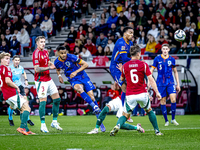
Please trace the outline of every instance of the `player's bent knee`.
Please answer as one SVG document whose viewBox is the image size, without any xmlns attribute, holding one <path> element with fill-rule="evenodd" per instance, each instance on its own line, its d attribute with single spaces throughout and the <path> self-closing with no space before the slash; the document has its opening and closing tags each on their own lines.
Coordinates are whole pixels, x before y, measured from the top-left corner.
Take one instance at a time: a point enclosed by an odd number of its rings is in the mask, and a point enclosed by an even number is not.
<svg viewBox="0 0 200 150">
<path fill-rule="evenodd" d="M 28 104 L 28 102 L 27 102 L 23 104 L 20 111 L 22 113 L 25 111 L 29 111 L 30 113 L 31 109 Z"/>
<path fill-rule="evenodd" d="M 144 110 L 147 112 L 145 113 L 149 113 L 152 109 L 152 108 L 147 109 L 149 110 Z"/>
<path fill-rule="evenodd" d="M 130 114 L 128 113 L 126 113 L 123 111 L 122 115 L 126 117 L 127 119 L 130 118 Z"/>
<path fill-rule="evenodd" d="M 160 101 L 161 105 L 166 105 L 166 99 L 161 99 Z"/>
<path fill-rule="evenodd" d="M 171 103 L 176 103 L 176 99 L 171 99 Z"/>
</svg>

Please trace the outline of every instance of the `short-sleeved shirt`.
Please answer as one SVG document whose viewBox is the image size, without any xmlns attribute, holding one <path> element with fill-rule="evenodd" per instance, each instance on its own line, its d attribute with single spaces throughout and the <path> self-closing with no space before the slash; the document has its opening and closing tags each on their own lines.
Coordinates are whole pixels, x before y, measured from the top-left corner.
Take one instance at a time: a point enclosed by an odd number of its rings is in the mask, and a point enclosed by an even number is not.
<svg viewBox="0 0 200 150">
<path fill-rule="evenodd" d="M 162 55 L 158 55 L 160 56 L 155 57 L 152 67 L 155 68 L 157 68 L 158 72 L 157 81 L 157 86 L 166 86 L 170 84 L 174 84 L 174 79 L 172 73 L 173 69 L 175 66 L 175 59 L 173 57 L 169 56 L 169 57 L 165 59 Z"/>
<path fill-rule="evenodd" d="M 94 63 L 96 63 L 96 66 L 106 66 L 106 62 L 110 61 L 109 60 L 107 56 L 99 56 L 95 57 L 92 61 Z"/>
<path fill-rule="evenodd" d="M 39 65 L 39 67 L 48 67 L 49 58 L 48 51 L 46 50 L 42 50 L 42 51 L 38 49 L 36 49 L 33 53 L 32 57 L 33 65 L 34 66 Z M 34 76 L 34 80 L 36 81 L 40 81 L 45 82 L 52 80 L 51 79 L 49 72 L 49 70 L 46 70 L 46 71 L 38 73 L 35 72 Z"/>
<path fill-rule="evenodd" d="M 12 73 L 10 68 L 3 65 L 1 65 L 0 68 L 0 85 L 3 95 L 4 99 L 6 100 L 10 98 L 11 97 L 16 95 L 16 89 L 9 86 L 7 84 L 5 81 L 5 78 L 8 77 L 11 79 L 12 82 Z"/>
<path fill-rule="evenodd" d="M 127 86 L 126 93 L 127 97 L 129 95 L 145 93 L 147 92 L 147 88 L 146 84 L 145 75 L 147 76 L 151 75 L 151 73 L 148 64 L 142 61 L 138 60 L 131 60 L 123 65 L 122 70 L 122 74 L 121 76 L 126 78 L 127 82 Z"/>
<path fill-rule="evenodd" d="M 12 65 L 10 66 L 12 73 L 12 79 L 14 83 L 18 86 L 22 85 L 21 79 L 21 75 L 24 74 L 24 68 L 23 67 L 19 65 L 18 68 L 15 68 L 14 65 Z"/>
<path fill-rule="evenodd" d="M 71 73 L 77 70 L 82 66 L 78 65 L 80 64 L 82 60 L 80 59 L 75 55 L 71 54 L 67 54 L 67 58 L 64 60 L 62 60 L 59 56 L 54 62 L 55 67 L 59 70 L 61 69 L 64 70 L 64 73 L 66 77 L 67 77 L 70 82 L 73 81 L 79 80 L 82 79 L 89 77 L 88 76 L 84 70 L 78 73 L 77 74 L 76 76 L 71 79 L 70 76 Z"/>
</svg>

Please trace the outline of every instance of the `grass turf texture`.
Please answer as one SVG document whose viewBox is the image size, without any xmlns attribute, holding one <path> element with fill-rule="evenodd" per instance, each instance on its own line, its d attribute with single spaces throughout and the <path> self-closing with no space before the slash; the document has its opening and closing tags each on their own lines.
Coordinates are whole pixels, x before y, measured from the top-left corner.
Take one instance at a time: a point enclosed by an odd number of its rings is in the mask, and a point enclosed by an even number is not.
<svg viewBox="0 0 200 150">
<path fill-rule="evenodd" d="M 70 149 L 77 148 L 85 150 L 113 150 L 120 149 L 118 150 L 126 149 L 124 150 L 141 149 L 168 149 L 173 150 L 182 149 L 180 150 L 186 149 L 195 150 L 200 149 L 200 119 L 199 115 L 194 115 L 176 116 L 176 120 L 181 125 L 175 126 L 170 123 L 169 127 L 164 127 L 164 120 L 162 116 L 157 116 L 158 124 L 160 129 L 164 136 L 156 136 L 151 125 L 147 116 L 143 117 L 131 117 L 135 121 L 131 124 L 137 125 L 135 124 L 140 123 L 145 130 L 144 134 L 139 133 L 136 131 L 130 131 L 120 130 L 115 137 L 110 137 L 109 133 L 115 125 L 118 119 L 113 115 L 109 115 L 105 118 L 104 124 L 106 128 L 106 132 L 93 135 L 85 134 L 95 127 L 96 120 L 96 116 L 59 116 L 58 121 L 63 129 L 63 131 L 57 131 L 56 129 L 49 127 L 53 117 L 46 116 L 46 123 L 50 133 L 40 133 L 40 125 L 39 116 L 30 116 L 31 120 L 35 123 L 35 126 L 29 128 L 38 135 L 27 135 L 29 136 L 22 135 L 16 131 L 20 124 L 19 116 L 14 116 L 13 118 L 15 125 L 14 127 L 9 126 L 8 120 L 8 116 L 0 116 L 1 123 L 0 124 L 0 149 L 66 149 Z M 168 115 L 168 119 L 170 120 L 171 116 Z"/>
</svg>

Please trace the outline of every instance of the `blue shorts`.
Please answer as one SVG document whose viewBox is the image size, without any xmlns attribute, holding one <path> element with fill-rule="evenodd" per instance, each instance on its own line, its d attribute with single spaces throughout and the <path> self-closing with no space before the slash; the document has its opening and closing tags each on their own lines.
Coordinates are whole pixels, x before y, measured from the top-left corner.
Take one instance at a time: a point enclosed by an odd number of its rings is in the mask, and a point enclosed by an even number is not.
<svg viewBox="0 0 200 150">
<path fill-rule="evenodd" d="M 69 81 L 73 88 L 75 88 L 73 87 L 77 84 L 82 84 L 84 87 L 84 89 L 86 93 L 90 91 L 95 89 L 95 88 L 92 82 L 91 82 L 89 77 L 85 78 L 81 78 L 78 80 L 73 81 Z"/>
<path fill-rule="evenodd" d="M 121 72 L 119 71 L 111 71 L 111 74 L 114 79 L 118 84 L 121 88 L 122 84 L 126 81 L 121 81 L 120 76 L 121 78 Z"/>
<path fill-rule="evenodd" d="M 168 95 L 175 93 L 176 93 L 176 89 L 174 84 L 170 84 L 166 86 L 158 86 L 158 90 L 162 97 L 166 97 L 168 92 Z"/>
</svg>

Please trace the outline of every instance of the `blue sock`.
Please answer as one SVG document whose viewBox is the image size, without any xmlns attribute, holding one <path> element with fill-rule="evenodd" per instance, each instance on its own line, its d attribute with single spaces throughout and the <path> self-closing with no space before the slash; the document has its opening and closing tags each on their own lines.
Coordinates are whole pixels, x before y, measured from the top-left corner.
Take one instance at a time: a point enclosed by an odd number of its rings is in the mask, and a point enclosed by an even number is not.
<svg viewBox="0 0 200 150">
<path fill-rule="evenodd" d="M 133 111 L 133 115 L 137 116 L 138 104 L 137 104 Z"/>
<path fill-rule="evenodd" d="M 168 120 L 167 117 L 167 112 L 166 105 L 161 105 L 161 110 L 164 117 L 165 118 L 165 122 L 169 121 Z"/>
<path fill-rule="evenodd" d="M 95 105 L 96 106 L 94 102 L 92 100 L 87 94 L 87 93 L 84 92 L 80 94 L 83 99 L 84 99 L 93 109 Z M 97 106 L 98 106 L 98 105 L 97 104 Z"/>
<path fill-rule="evenodd" d="M 144 117 L 145 113 L 145 112 L 143 108 L 141 108 L 141 113 Z"/>
<path fill-rule="evenodd" d="M 172 120 L 176 119 L 175 118 L 176 107 L 176 103 L 171 103 L 171 107 L 172 115 Z"/>
<path fill-rule="evenodd" d="M 8 109 L 9 120 L 13 120 L 13 119 L 12 115 L 14 110 L 12 110 L 9 106 Z"/>
<path fill-rule="evenodd" d="M 95 105 L 99 106 L 98 105 L 98 104 L 96 100 L 94 101 Z"/>
<path fill-rule="evenodd" d="M 28 115 L 28 120 L 30 120 L 30 117 Z"/>
<path fill-rule="evenodd" d="M 125 99 L 126 95 L 126 93 L 122 92 L 121 97 L 122 102 L 122 106 L 124 106 Z"/>
</svg>

